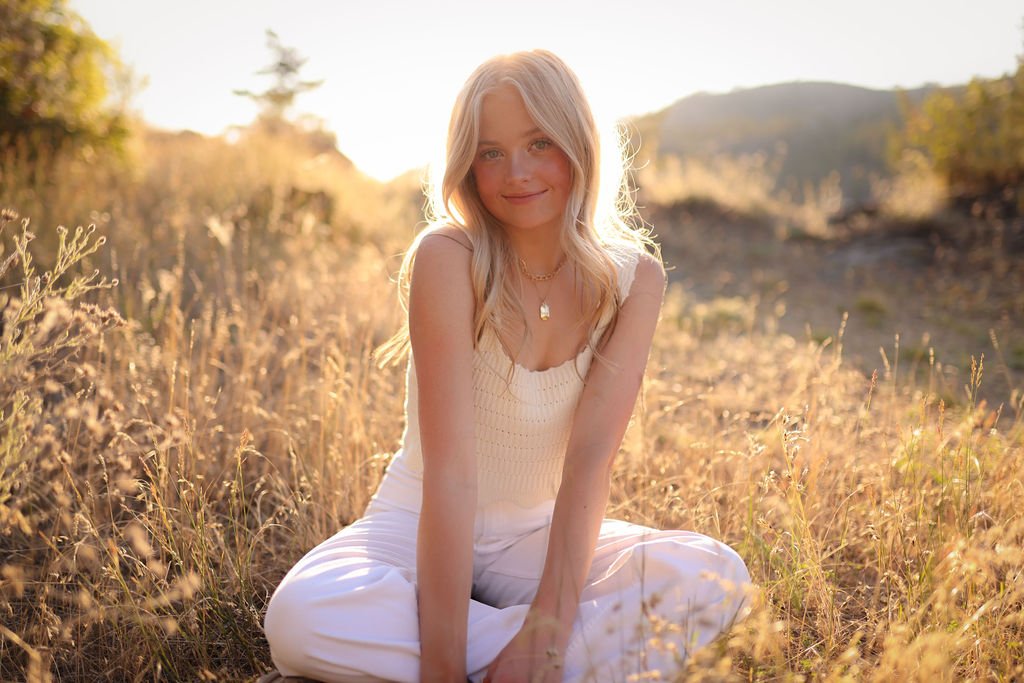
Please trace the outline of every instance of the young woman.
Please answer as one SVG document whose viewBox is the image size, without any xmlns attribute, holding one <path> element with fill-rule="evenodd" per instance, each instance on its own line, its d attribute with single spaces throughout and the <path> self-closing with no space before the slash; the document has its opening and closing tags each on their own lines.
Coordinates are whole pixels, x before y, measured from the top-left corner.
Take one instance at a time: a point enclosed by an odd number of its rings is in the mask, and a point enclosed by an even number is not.
<svg viewBox="0 0 1024 683">
<path fill-rule="evenodd" d="M 392 360 L 408 350 L 405 433 L 365 516 L 313 549 L 287 573 L 269 603 L 264 626 L 279 673 L 328 681 L 624 681 L 629 674 L 659 669 L 668 676 L 689 651 L 708 642 L 742 614 L 747 570 L 738 554 L 722 543 L 692 531 L 661 531 L 604 517 L 612 467 L 641 385 L 666 285 L 658 250 L 644 230 L 627 224 L 632 217 L 619 144 L 607 144 L 602 154 L 592 114 L 575 75 L 553 53 L 538 50 L 494 57 L 476 69 L 457 98 L 448 132 L 446 165 L 433 202 L 435 222 L 416 238 L 403 263 L 399 280 L 408 323 L 384 349 Z M 666 626 L 660 649 L 647 642 L 658 619 Z M 602 161 L 616 164 L 618 174 L 601 174 Z"/>
</svg>

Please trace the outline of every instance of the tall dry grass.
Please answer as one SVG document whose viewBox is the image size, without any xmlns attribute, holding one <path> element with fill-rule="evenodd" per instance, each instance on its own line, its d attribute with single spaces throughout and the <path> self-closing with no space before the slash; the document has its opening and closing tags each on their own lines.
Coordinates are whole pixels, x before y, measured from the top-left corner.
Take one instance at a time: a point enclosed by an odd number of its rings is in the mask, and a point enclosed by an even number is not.
<svg viewBox="0 0 1024 683">
<path fill-rule="evenodd" d="M 367 205 L 340 201 L 340 214 L 321 220 L 287 208 L 256 218 L 247 209 L 251 186 L 224 200 L 237 177 L 222 153 L 180 152 L 172 146 L 150 155 L 156 167 L 177 157 L 193 171 L 160 181 L 155 170 L 125 195 L 98 187 L 94 201 L 111 203 L 100 229 L 63 232 L 4 216 L 0 415 L 0 680 L 247 680 L 270 665 L 259 623 L 268 597 L 281 576 L 306 550 L 360 514 L 401 435 L 403 369 L 375 369 L 368 351 L 395 328 L 400 314 L 388 276 L 413 225 L 396 223 L 416 209 L 416 198 L 362 180 Z M 947 409 L 938 398 L 946 375 L 934 360 L 924 384 L 894 363 L 870 380 L 843 363 L 841 323 L 824 343 L 801 343 L 747 313 L 742 301 L 721 315 L 672 286 L 656 338 L 642 401 L 619 456 L 609 514 L 656 526 L 690 528 L 721 538 L 741 551 L 759 588 L 754 613 L 725 637 L 665 680 L 1009 680 L 1024 677 L 1021 487 L 1024 399 L 1017 391 L 1001 409 L 1013 419 L 995 430 L 993 408 L 973 400 L 986 371 L 980 358 L 963 392 L 965 408 Z M 45 242 L 55 257 L 38 267 L 28 257 Z M 352 219 L 381 210 L 380 226 Z M 299 170 L 281 182 L 294 187 Z M 131 223 L 146 214 L 154 223 Z"/>
<path fill-rule="evenodd" d="M 669 156 L 658 158 L 640 170 L 638 180 L 644 200 L 656 205 L 667 206 L 679 202 L 706 202 L 738 214 L 770 219 L 779 238 L 807 236 L 817 238 L 833 237 L 829 219 L 841 210 L 843 201 L 839 172 L 833 172 L 817 183 L 805 182 L 802 191 L 803 199 L 796 201 L 789 191 L 779 186 L 778 178 L 784 156 L 781 152 L 771 156 L 761 152 L 736 156 L 717 154 L 706 158 Z"/>
</svg>

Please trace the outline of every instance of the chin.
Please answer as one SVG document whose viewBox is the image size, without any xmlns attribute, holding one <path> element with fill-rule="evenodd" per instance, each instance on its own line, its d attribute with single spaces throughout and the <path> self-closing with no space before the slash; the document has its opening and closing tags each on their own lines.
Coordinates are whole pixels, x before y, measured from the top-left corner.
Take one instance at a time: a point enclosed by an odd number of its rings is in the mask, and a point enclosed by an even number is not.
<svg viewBox="0 0 1024 683">
<path fill-rule="evenodd" d="M 502 225 L 509 230 L 518 231 L 531 231 L 558 230 L 561 226 L 561 217 L 542 217 L 532 218 L 520 217 L 516 219 L 506 218 L 499 219 Z"/>
</svg>

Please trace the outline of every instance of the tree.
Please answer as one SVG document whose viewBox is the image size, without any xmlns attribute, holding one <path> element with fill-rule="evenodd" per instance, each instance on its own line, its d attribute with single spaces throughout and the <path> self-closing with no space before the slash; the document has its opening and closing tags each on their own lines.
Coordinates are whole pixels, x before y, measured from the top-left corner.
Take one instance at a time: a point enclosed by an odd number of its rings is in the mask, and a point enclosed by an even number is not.
<svg viewBox="0 0 1024 683">
<path fill-rule="evenodd" d="M 267 44 L 273 55 L 272 63 L 256 73 L 273 77 L 273 85 L 263 92 L 254 92 L 247 90 L 233 90 L 235 94 L 250 98 L 261 107 L 260 118 L 268 122 L 283 122 L 286 114 L 299 94 L 312 90 L 320 86 L 324 81 L 302 81 L 299 72 L 308 60 L 300 56 L 297 50 L 283 45 L 274 31 L 267 29 Z"/>
<path fill-rule="evenodd" d="M 108 43 L 97 37 L 81 17 L 67 7 L 67 0 L 0 0 L 0 100 L 0 145 L 26 145 L 34 156 L 45 148 L 96 146 L 117 147 L 128 134 L 123 101 L 119 107 L 109 103 L 109 83 L 121 80 L 126 70 Z"/>
<path fill-rule="evenodd" d="M 945 180 L 954 200 L 967 205 L 978 199 L 999 203 L 1019 213 L 1024 213 L 1024 89 L 1024 55 L 1017 57 L 1018 66 L 1015 72 L 995 79 L 974 78 L 956 95 L 952 89 L 942 89 L 929 96 L 918 109 L 903 98 L 905 126 L 893 151 L 895 156 L 907 148 L 917 150 L 927 157 L 935 171 Z"/>
</svg>

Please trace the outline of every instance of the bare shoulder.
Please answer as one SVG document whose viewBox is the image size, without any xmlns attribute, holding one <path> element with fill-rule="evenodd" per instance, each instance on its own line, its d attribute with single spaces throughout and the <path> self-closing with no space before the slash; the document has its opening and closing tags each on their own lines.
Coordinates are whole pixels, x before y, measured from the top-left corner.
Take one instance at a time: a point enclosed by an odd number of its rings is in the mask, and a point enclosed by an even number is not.
<svg viewBox="0 0 1024 683">
<path fill-rule="evenodd" d="M 410 346 L 415 362 L 417 380 L 424 393 L 420 395 L 421 424 L 433 423 L 434 418 L 422 419 L 424 403 L 447 401 L 451 398 L 439 399 L 440 395 L 448 396 L 458 386 L 460 391 L 471 385 L 471 376 L 465 376 L 464 368 L 472 368 L 474 300 L 470 272 L 471 252 L 455 239 L 448 239 L 432 233 L 420 236 L 413 259 L 408 298 L 408 325 Z"/>
<path fill-rule="evenodd" d="M 458 244 L 465 251 L 472 252 L 473 246 L 469 236 L 461 229 L 453 225 L 445 224 L 436 227 L 428 228 L 420 238 L 421 245 L 427 242 L 452 242 Z"/>
<path fill-rule="evenodd" d="M 413 268 L 413 278 L 428 272 L 436 272 L 442 276 L 446 275 L 457 279 L 460 273 L 468 271 L 472 249 L 468 236 L 458 228 L 448 225 L 427 230 L 418 237 Z"/>
<path fill-rule="evenodd" d="M 459 237 L 468 242 L 468 238 L 456 228 L 446 228 L 441 231 L 434 229 L 420 236 L 417 246 L 410 279 L 410 323 L 414 330 L 426 319 L 433 319 L 438 322 L 451 323 L 453 318 L 460 320 L 470 316 L 474 306 L 470 270 L 471 252 Z"/>
<path fill-rule="evenodd" d="M 637 257 L 637 262 L 632 285 L 630 289 L 630 296 L 639 293 L 651 294 L 656 296 L 660 299 L 664 294 L 667 284 L 667 279 L 664 267 L 659 259 L 645 250 L 641 250 Z"/>
</svg>

